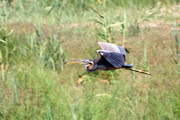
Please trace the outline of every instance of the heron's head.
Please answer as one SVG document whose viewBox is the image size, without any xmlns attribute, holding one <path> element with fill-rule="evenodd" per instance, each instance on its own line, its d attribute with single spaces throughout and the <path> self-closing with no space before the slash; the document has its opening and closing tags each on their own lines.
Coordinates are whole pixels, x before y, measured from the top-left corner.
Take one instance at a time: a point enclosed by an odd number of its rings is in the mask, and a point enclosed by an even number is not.
<svg viewBox="0 0 180 120">
<path fill-rule="evenodd" d="M 74 61 L 67 63 L 70 64 L 79 64 L 77 63 L 84 64 L 85 65 L 85 69 L 88 71 L 93 71 L 94 63 L 94 61 L 89 59 L 84 59 L 82 60 Z"/>
<path fill-rule="evenodd" d="M 85 65 L 85 69 L 88 71 L 91 71 L 93 68 L 94 64 L 93 60 L 85 59 L 83 61 L 82 59 L 82 63 Z"/>
</svg>

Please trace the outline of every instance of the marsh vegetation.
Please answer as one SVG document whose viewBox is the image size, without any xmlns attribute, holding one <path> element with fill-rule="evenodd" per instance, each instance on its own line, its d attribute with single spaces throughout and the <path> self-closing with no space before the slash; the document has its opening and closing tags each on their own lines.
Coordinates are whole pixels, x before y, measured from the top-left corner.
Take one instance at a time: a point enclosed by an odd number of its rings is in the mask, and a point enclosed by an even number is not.
<svg viewBox="0 0 180 120">
<path fill-rule="evenodd" d="M 0 95 L 0 119 L 5 120 L 57 120 L 154 120 L 176 120 L 180 119 L 180 13 L 180 7 L 179 0 L 87 0 L 25 0 L 1 0 L 0 3 Z M 124 70 L 104 71 L 98 71 L 93 73 L 89 73 L 84 70 L 84 66 L 78 65 L 71 65 L 65 64 L 69 61 L 86 58 L 95 59 L 99 54 L 95 52 L 98 48 L 97 41 L 103 41 L 125 46 L 130 52 L 127 56 L 127 62 L 134 64 L 135 68 L 146 70 L 152 72 L 152 77 L 145 75 Z M 79 80 L 82 84 L 78 84 Z"/>
</svg>

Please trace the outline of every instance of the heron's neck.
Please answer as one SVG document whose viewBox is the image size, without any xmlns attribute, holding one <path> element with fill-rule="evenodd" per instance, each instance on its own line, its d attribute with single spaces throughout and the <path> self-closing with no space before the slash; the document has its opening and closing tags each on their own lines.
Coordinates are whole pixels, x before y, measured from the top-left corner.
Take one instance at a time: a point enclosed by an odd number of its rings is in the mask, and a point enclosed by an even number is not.
<svg viewBox="0 0 180 120">
<path fill-rule="evenodd" d="M 107 68 L 103 65 L 97 65 L 96 63 L 96 69 L 102 69 L 100 70 L 105 69 Z"/>
<path fill-rule="evenodd" d="M 104 69 L 105 71 L 106 67 L 104 65 L 100 65 L 94 62 L 94 64 L 91 68 L 90 66 L 89 69 L 85 69 L 90 72 L 95 71 L 99 69 Z"/>
<path fill-rule="evenodd" d="M 93 67 L 93 69 L 105 69 L 107 68 L 103 65 L 97 64 L 95 63 Z"/>
</svg>

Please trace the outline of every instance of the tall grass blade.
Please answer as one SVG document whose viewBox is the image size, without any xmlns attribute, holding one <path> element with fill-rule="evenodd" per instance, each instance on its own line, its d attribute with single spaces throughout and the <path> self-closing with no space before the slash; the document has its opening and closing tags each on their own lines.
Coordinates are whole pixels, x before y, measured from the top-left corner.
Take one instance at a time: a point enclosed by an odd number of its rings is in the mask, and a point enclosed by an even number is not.
<svg viewBox="0 0 180 120">
<path fill-rule="evenodd" d="M 15 103 L 19 103 L 19 91 L 18 90 L 16 78 L 14 80 L 14 93 L 15 97 L 14 95 L 15 99 Z"/>
<path fill-rule="evenodd" d="M 125 47 L 126 41 L 126 36 L 127 32 L 126 34 L 127 30 L 127 16 L 126 12 L 124 12 L 123 21 L 124 24 L 122 24 L 123 36 L 123 47 Z"/>
<path fill-rule="evenodd" d="M 179 51 L 179 42 L 177 32 L 177 24 L 178 23 L 174 22 L 174 33 L 176 44 L 176 53 L 179 54 L 180 54 Z"/>
<path fill-rule="evenodd" d="M 104 16 L 102 15 L 96 10 L 92 7 L 89 8 L 101 18 L 104 18 Z"/>
<path fill-rule="evenodd" d="M 77 117 L 75 112 L 74 109 L 73 105 L 70 105 L 70 109 L 72 114 L 73 120 L 77 120 Z"/>
<path fill-rule="evenodd" d="M 54 118 L 52 112 L 53 112 L 51 107 L 48 105 L 47 104 L 47 108 L 48 112 L 47 110 L 48 114 L 47 112 L 48 117 L 50 120 L 54 120 Z"/>
</svg>

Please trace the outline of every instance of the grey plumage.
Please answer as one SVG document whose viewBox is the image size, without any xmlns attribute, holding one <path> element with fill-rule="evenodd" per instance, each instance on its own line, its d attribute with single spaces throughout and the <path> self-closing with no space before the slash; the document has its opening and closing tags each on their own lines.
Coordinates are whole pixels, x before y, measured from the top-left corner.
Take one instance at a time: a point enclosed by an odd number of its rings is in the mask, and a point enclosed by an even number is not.
<svg viewBox="0 0 180 120">
<path fill-rule="evenodd" d="M 127 64 L 125 63 L 126 59 L 126 49 L 120 46 L 115 45 L 110 43 L 100 42 L 98 42 L 98 44 L 101 48 L 103 50 L 98 50 L 98 54 L 99 52 L 102 58 L 102 55 L 107 61 L 115 67 L 114 69 L 118 69 L 123 67 L 125 68 L 129 68 L 133 67 L 133 65 Z"/>
</svg>

